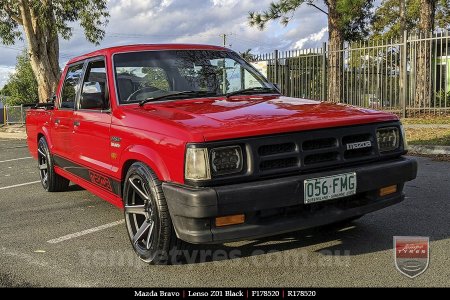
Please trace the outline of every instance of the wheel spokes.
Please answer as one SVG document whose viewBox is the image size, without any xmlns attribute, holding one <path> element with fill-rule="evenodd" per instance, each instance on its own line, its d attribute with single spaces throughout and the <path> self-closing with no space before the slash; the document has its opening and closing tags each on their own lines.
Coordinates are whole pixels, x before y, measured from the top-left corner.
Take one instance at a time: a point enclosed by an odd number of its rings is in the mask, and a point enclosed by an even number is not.
<svg viewBox="0 0 450 300">
<path fill-rule="evenodd" d="M 145 192 L 140 189 L 133 181 L 130 177 L 129 181 L 134 191 L 138 193 L 141 198 L 148 201 L 149 199 L 149 198 L 145 193 Z"/>
<path fill-rule="evenodd" d="M 125 205 L 125 212 L 129 214 L 133 214 L 146 215 L 146 212 L 145 205 Z"/>
<path fill-rule="evenodd" d="M 155 223 L 151 222 L 151 226 L 150 226 L 147 238 L 146 244 L 146 248 L 149 249 L 150 249 L 150 248 L 152 244 L 152 233 L 154 228 L 154 224 Z"/>
<path fill-rule="evenodd" d="M 38 147 L 38 150 L 39 154 L 40 154 L 44 157 L 46 157 L 45 153 L 40 149 Z"/>
<path fill-rule="evenodd" d="M 144 222 L 141 226 L 136 233 L 133 238 L 133 243 L 136 244 L 137 244 L 146 231 L 149 229 L 152 223 L 151 223 L 148 221 L 144 221 Z"/>
<path fill-rule="evenodd" d="M 42 179 L 45 184 L 46 184 L 48 180 L 48 176 L 46 173 L 43 177 L 43 179 Z"/>
</svg>

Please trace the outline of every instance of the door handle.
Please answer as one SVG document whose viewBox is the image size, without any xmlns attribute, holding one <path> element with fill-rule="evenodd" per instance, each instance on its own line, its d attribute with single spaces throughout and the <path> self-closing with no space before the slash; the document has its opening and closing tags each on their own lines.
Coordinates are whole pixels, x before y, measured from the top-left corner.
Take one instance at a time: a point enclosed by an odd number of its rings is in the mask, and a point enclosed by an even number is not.
<svg viewBox="0 0 450 300">
<path fill-rule="evenodd" d="M 81 126 L 80 125 L 80 121 L 74 121 L 73 123 L 75 127 Z"/>
<path fill-rule="evenodd" d="M 60 120 L 59 119 L 55 119 L 54 123 L 56 124 L 60 124 Z"/>
</svg>

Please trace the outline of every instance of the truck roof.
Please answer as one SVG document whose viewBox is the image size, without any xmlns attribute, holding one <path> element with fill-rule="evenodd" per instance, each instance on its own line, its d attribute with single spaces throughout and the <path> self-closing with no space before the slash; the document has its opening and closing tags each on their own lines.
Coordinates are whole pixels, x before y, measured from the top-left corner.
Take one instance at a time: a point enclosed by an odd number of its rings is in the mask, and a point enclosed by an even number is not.
<svg viewBox="0 0 450 300">
<path fill-rule="evenodd" d="M 125 45 L 106 48 L 98 50 L 79 56 L 73 58 L 69 60 L 68 64 L 87 59 L 97 56 L 111 56 L 116 53 L 127 52 L 143 51 L 160 50 L 229 50 L 223 47 L 211 45 L 195 44 L 134 44 L 132 45 Z"/>
</svg>

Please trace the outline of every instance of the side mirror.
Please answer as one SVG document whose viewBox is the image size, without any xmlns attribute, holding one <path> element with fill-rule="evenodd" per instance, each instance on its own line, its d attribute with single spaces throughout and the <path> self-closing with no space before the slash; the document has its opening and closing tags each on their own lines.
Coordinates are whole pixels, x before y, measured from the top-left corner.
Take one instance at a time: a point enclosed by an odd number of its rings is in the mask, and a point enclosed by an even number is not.
<svg viewBox="0 0 450 300">
<path fill-rule="evenodd" d="M 82 94 L 80 100 L 80 104 L 79 109 L 85 109 L 104 110 L 106 107 L 105 95 L 104 90 L 99 82 L 84 82 L 83 87 Z"/>
<path fill-rule="evenodd" d="M 84 94 L 81 96 L 80 103 L 80 109 L 90 109 L 103 110 L 104 108 L 104 102 L 101 93 L 92 93 L 88 94 Z"/>
</svg>

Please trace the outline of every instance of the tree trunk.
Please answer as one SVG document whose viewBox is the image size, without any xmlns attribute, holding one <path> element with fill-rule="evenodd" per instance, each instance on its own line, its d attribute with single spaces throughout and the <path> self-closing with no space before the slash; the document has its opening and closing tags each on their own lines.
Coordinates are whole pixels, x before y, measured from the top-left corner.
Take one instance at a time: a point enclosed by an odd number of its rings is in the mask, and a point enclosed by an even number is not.
<svg viewBox="0 0 450 300">
<path fill-rule="evenodd" d="M 329 0 L 328 3 L 328 7 L 329 15 L 328 20 L 329 36 L 328 59 L 327 71 L 328 75 L 328 87 L 327 100 L 330 102 L 334 102 L 336 103 L 341 101 L 341 88 L 342 56 L 342 52 L 343 38 L 342 34 L 339 29 L 338 24 L 339 18 L 339 14 L 336 9 L 336 0 Z"/>
<path fill-rule="evenodd" d="M 24 30 L 28 45 L 28 51 L 33 71 L 38 83 L 39 102 L 47 102 L 48 100 L 56 90 L 59 78 L 59 41 L 56 29 L 49 26 L 40 26 L 37 13 L 29 4 L 27 0 L 21 0 L 20 7 L 21 16 Z M 55 24 L 52 4 L 50 0 L 42 0 L 42 10 L 38 13 L 44 13 L 47 21 L 51 24 Z"/>
<path fill-rule="evenodd" d="M 420 41 L 418 47 L 416 69 L 416 77 L 415 102 L 417 107 L 429 107 L 431 103 L 431 70 L 432 50 L 430 41 Z M 419 33 L 422 38 L 427 38 L 431 36 L 434 29 L 435 9 L 435 0 L 421 0 L 419 28 Z"/>
</svg>

